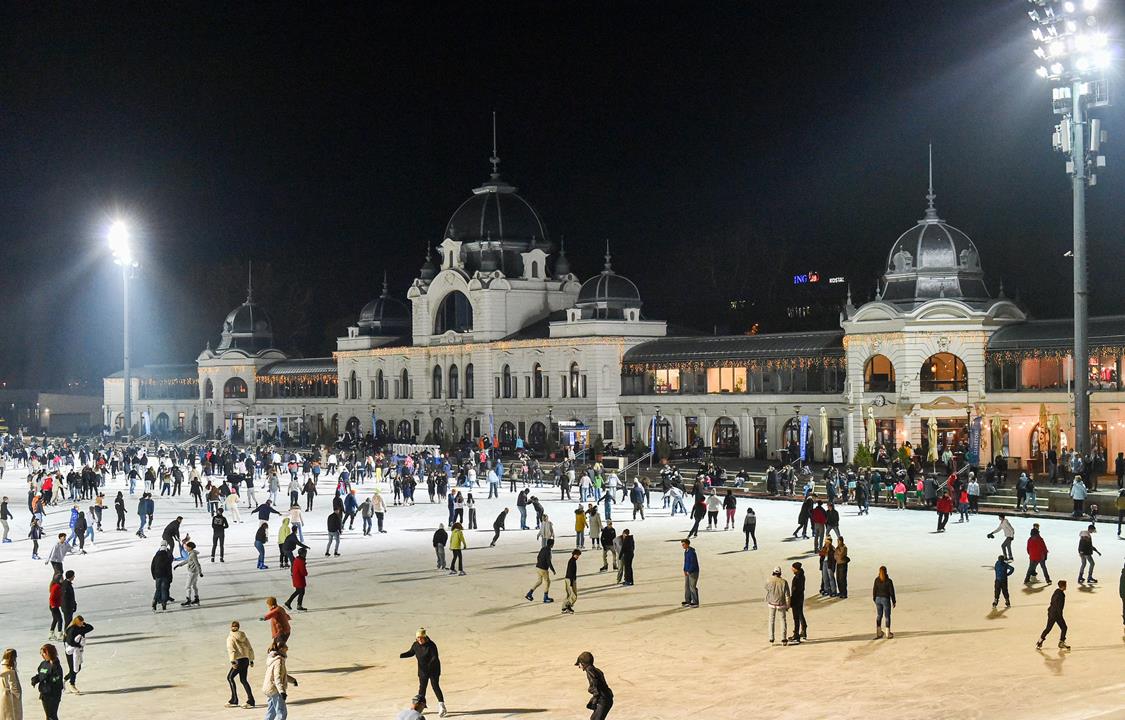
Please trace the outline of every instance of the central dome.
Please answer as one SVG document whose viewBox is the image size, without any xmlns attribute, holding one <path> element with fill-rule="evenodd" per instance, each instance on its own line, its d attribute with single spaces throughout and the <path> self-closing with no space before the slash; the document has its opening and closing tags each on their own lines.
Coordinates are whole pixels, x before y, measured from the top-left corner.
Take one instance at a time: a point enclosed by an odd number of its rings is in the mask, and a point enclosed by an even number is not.
<svg viewBox="0 0 1125 720">
<path fill-rule="evenodd" d="M 365 305 L 359 314 L 358 326 L 362 335 L 377 336 L 388 336 L 397 337 L 409 334 L 411 325 L 410 311 L 404 303 L 390 296 L 386 277 L 384 277 L 382 294 Z"/>
<path fill-rule="evenodd" d="M 254 303 L 248 294 L 247 301 L 234 309 L 225 317 L 219 347 L 219 351 L 235 349 L 251 352 L 257 352 L 272 347 L 273 340 L 272 325 L 264 309 Z"/>
<path fill-rule="evenodd" d="M 473 194 L 458 207 L 447 224 L 445 237 L 462 243 L 462 261 L 468 272 L 499 270 L 509 276 L 520 276 L 523 271 L 521 254 L 537 247 L 549 252 L 550 248 L 543 222 L 533 207 L 516 192 L 516 188 L 504 181 L 494 172 L 488 181 L 473 190 Z"/>
</svg>

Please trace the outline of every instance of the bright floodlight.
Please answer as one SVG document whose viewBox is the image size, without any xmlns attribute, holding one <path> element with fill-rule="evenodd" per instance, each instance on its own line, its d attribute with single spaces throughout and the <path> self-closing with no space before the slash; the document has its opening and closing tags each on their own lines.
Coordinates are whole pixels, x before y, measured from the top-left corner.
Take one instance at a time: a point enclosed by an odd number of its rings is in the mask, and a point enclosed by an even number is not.
<svg viewBox="0 0 1125 720">
<path fill-rule="evenodd" d="M 1097 4 L 1097 0 L 1084 0 L 1083 5 L 1083 9 L 1087 11 L 1092 11 L 1096 8 Z"/>
<path fill-rule="evenodd" d="M 1068 1 L 1063 3 L 1064 10 L 1068 13 L 1073 13 L 1076 9 L 1073 2 Z"/>
<path fill-rule="evenodd" d="M 116 259 L 121 262 L 127 264 L 131 264 L 132 260 L 131 250 L 129 240 L 129 232 L 128 227 L 125 221 L 119 219 L 114 221 L 110 226 L 107 236 L 110 247 Z"/>
</svg>

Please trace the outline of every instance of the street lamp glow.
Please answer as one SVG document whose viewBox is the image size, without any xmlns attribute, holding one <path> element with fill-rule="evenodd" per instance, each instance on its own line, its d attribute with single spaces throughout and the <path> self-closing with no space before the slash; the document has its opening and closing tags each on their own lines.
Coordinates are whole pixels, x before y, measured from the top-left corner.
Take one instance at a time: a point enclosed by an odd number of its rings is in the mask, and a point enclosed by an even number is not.
<svg viewBox="0 0 1125 720">
<path fill-rule="evenodd" d="M 123 220 L 118 219 L 111 224 L 107 234 L 107 238 L 112 252 L 116 260 L 121 264 L 130 265 L 133 263 L 133 259 L 129 239 L 129 231 L 127 223 Z"/>
</svg>

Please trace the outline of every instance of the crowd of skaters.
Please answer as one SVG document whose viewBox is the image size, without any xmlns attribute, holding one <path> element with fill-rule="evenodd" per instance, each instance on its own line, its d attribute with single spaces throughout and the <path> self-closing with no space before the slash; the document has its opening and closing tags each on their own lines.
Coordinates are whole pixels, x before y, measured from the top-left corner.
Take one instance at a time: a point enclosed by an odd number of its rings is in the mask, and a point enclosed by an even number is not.
<svg viewBox="0 0 1125 720">
<path fill-rule="evenodd" d="M 304 611 L 309 546 L 303 543 L 304 513 L 312 513 L 323 475 L 335 484 L 325 522 L 329 537 L 324 556 L 340 556 L 340 538 L 360 515 L 362 534 L 384 533 L 387 508 L 381 486 L 393 494 L 392 505 L 415 503 L 415 489 L 423 484 L 431 502 L 447 505 L 449 533 L 442 522 L 433 536 L 438 568 L 464 576 L 465 523 L 476 528 L 474 490 L 487 483 L 490 497 L 499 497 L 505 477 L 509 492 L 516 492 L 521 529 L 531 529 L 527 509 L 532 507 L 540 550 L 535 563 L 537 581 L 525 598 L 544 584 L 543 602 L 548 604 L 556 538 L 554 525 L 534 491 L 557 488 L 563 501 L 578 493 L 574 516 L 575 543 L 565 567 L 563 613 L 572 614 L 578 599 L 578 564 L 589 536 L 591 549 L 602 549 L 602 571 L 617 570 L 616 583 L 632 586 L 636 542 L 628 528 L 618 535 L 611 518 L 613 505 L 628 501 L 633 520 L 642 520 L 656 494 L 673 516 L 681 511 L 694 523 L 683 541 L 684 608 L 699 608 L 700 560 L 691 542 L 705 517 L 708 531 L 719 531 L 719 513 L 724 513 L 723 531 L 736 529 L 737 499 L 731 488 L 717 489 L 725 473 L 712 465 L 703 467 L 689 490 L 676 467 L 666 465 L 654 487 L 642 479 L 629 484 L 596 464 L 583 468 L 573 461 L 558 463 L 549 474 L 532 458 L 522 458 L 507 467 L 493 452 L 468 453 L 458 459 L 422 453 L 396 457 L 374 452 L 327 448 L 299 453 L 271 447 L 244 450 L 221 444 L 193 448 L 157 447 L 14 445 L 4 444 L 4 461 L 28 469 L 29 536 L 37 559 L 48 507 L 70 504 L 68 532 L 59 533 L 44 562 L 53 568 L 49 595 L 51 642 L 62 642 L 68 671 L 63 674 L 55 645 L 40 647 L 42 662 L 34 678 L 47 718 L 55 717 L 64 691 L 80 694 L 76 682 L 91 625 L 75 612 L 74 570 L 63 570 L 69 554 L 83 554 L 101 528 L 105 490 L 120 474 L 126 487 L 116 493 L 117 531 L 125 530 L 126 492 L 137 501 L 138 539 L 153 527 L 157 497 L 180 495 L 185 484 L 196 508 L 209 513 L 212 538 L 211 562 L 225 562 L 225 535 L 232 523 L 256 523 L 255 540 L 259 570 L 268 570 L 265 547 L 276 537 L 279 566 L 290 570 L 294 592 L 284 604 L 267 598 L 271 636 L 263 694 L 267 701 L 267 718 L 284 717 L 288 685 L 297 685 L 285 668 L 290 631 L 288 610 Z M 847 599 L 848 550 L 840 533 L 839 504 L 854 503 L 862 516 L 880 493 L 863 474 L 831 470 L 825 477 L 825 499 L 818 498 L 806 477 L 796 530 L 806 539 L 809 524 L 821 569 L 821 596 Z M 198 605 L 203 566 L 196 542 L 180 532 L 181 515 L 165 525 L 150 567 L 155 587 L 151 610 L 168 610 L 174 570 L 184 569 L 184 607 Z M 765 587 L 770 643 L 779 617 L 784 645 L 808 640 L 804 611 L 805 573 L 802 562 L 794 562 L 789 582 L 777 566 Z M 938 512 L 938 531 L 944 531 L 957 493 L 964 523 L 977 506 L 966 498 L 976 478 L 953 473 L 944 485 L 919 489 L 920 499 Z M 239 706 L 236 680 L 246 692 L 242 707 L 256 707 L 246 675 L 254 660 L 251 644 L 235 621 L 229 637 L 231 706 Z M 447 713 L 438 682 L 441 664 L 434 664 L 436 646 L 421 629 L 409 656 L 418 657 L 420 686 L 410 712 L 426 708 L 426 682 L 438 697 L 441 715 Z M 872 586 L 877 638 L 891 637 L 891 610 L 898 603 L 888 570 L 882 566 Z M 1007 585 L 1014 529 L 1002 514 L 998 531 L 1005 537 L 996 566 L 995 608 L 1001 594 L 1010 607 Z M 1037 567 L 1050 584 L 1045 543 L 1037 523 L 1029 532 L 1027 583 L 1038 582 Z M 1079 537 L 1080 583 L 1093 583 L 1095 516 Z M 1060 581 L 1049 606 L 1048 623 L 1037 646 L 1056 624 L 1061 628 L 1060 647 L 1067 649 L 1064 613 L 1066 582 Z M 14 648 L 4 655 L 4 702 L 20 697 Z M 613 702 L 602 675 L 600 696 L 591 684 L 593 717 L 604 717 Z M 758 549 L 753 508 L 745 509 L 743 550 Z M 13 516 L 6 496 L 0 510 L 6 544 Z M 493 546 L 506 528 L 507 507 L 494 520 Z M 789 467 L 787 480 L 774 486 L 783 493 L 794 491 L 795 472 Z M 454 562 L 447 568 L 443 551 L 448 541 Z M 273 515 L 279 516 L 277 536 L 269 528 Z M 1125 622 L 1125 568 L 1121 588 Z M 793 618 L 793 634 L 786 628 L 789 611 Z M 745 485 L 745 474 L 738 474 L 734 485 Z M 88 514 L 78 504 L 89 501 Z"/>
</svg>

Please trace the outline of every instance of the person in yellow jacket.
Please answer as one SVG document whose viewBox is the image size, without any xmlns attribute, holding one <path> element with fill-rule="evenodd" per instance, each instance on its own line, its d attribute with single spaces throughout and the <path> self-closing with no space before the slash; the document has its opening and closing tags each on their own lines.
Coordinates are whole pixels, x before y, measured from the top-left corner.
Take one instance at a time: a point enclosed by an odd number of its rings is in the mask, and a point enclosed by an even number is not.
<svg viewBox="0 0 1125 720">
<path fill-rule="evenodd" d="M 453 556 L 450 566 L 450 575 L 456 574 L 465 575 L 462 552 L 467 547 L 467 543 L 465 539 L 462 526 L 460 522 L 455 522 L 451 527 L 450 546 Z"/>
<path fill-rule="evenodd" d="M 576 548 L 581 549 L 585 547 L 585 532 L 587 525 L 587 519 L 585 513 L 580 504 L 575 512 Z"/>
</svg>

